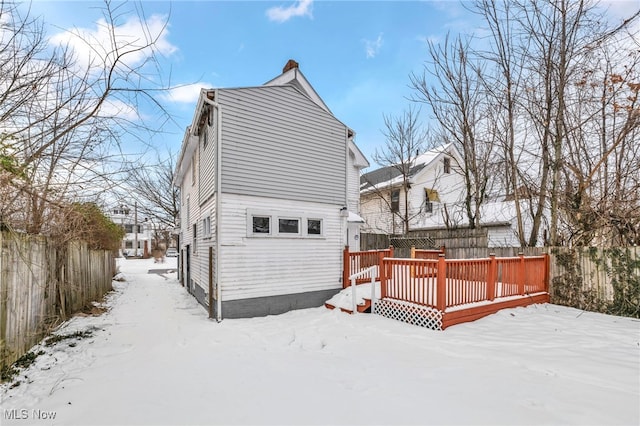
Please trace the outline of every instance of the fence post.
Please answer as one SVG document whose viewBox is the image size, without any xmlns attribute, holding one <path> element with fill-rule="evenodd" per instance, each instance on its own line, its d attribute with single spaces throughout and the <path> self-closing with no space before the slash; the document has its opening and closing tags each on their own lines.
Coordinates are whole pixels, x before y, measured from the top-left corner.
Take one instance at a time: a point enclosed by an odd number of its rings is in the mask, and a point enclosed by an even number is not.
<svg viewBox="0 0 640 426">
<path fill-rule="evenodd" d="M 416 249 L 414 245 L 412 245 L 410 251 L 410 257 L 411 259 L 415 259 L 416 253 Z M 410 274 L 411 278 L 414 278 L 415 276 L 415 267 L 413 264 L 410 268 Z"/>
<path fill-rule="evenodd" d="M 344 247 L 343 254 L 343 276 L 342 278 L 343 288 L 347 288 L 348 284 L 348 278 L 350 275 L 350 271 L 349 273 L 350 267 L 349 250 L 349 246 L 348 245 Z"/>
<path fill-rule="evenodd" d="M 446 307 L 446 263 L 444 254 L 439 254 L 438 260 L 437 273 L 437 290 L 436 307 L 439 311 L 444 312 Z"/>
<path fill-rule="evenodd" d="M 389 247 L 389 251 L 390 253 L 388 257 L 394 257 L 394 248 L 391 244 Z"/>
<path fill-rule="evenodd" d="M 525 285 L 524 286 L 525 276 L 525 263 L 524 252 L 519 252 L 518 255 L 520 259 L 518 265 L 516 284 L 517 284 L 518 292 L 519 295 L 524 295 Z"/>
<path fill-rule="evenodd" d="M 378 274 L 379 276 L 381 293 L 380 298 L 382 301 L 386 296 L 386 282 L 387 278 L 386 273 L 386 265 L 384 259 L 384 252 L 380 251 L 378 254 L 379 258 L 379 272 Z"/>
<path fill-rule="evenodd" d="M 549 253 L 544 253 L 544 291 L 548 293 L 549 293 L 550 269 L 550 257 Z"/>
<path fill-rule="evenodd" d="M 495 299 L 495 291 L 497 272 L 497 263 L 495 253 L 490 253 L 489 255 L 490 259 L 489 268 L 487 276 L 487 300 L 492 301 Z"/>
</svg>

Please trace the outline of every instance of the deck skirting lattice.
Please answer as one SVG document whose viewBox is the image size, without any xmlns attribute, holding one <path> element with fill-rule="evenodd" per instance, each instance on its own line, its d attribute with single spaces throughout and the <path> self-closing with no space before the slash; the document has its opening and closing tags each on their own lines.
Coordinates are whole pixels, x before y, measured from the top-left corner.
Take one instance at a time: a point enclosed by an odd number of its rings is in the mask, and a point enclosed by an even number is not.
<svg viewBox="0 0 640 426">
<path fill-rule="evenodd" d="M 373 313 L 392 319 L 398 320 L 413 325 L 429 328 L 435 330 L 442 330 L 443 318 L 442 312 L 433 308 L 390 299 L 385 299 L 381 300 L 377 300 L 373 309 Z"/>
</svg>

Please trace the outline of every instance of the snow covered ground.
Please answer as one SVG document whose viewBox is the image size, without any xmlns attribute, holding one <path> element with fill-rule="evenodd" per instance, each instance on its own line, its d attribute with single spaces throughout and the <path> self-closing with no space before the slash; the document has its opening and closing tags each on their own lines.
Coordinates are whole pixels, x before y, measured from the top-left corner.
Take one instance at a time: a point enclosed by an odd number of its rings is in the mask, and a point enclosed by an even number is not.
<svg viewBox="0 0 640 426">
<path fill-rule="evenodd" d="M 514 424 L 640 425 L 640 321 L 591 313 L 552 305 L 539 305 L 503 311 L 470 324 L 456 325 L 441 333 L 366 314 L 351 316 L 332 309 L 316 308 L 256 319 L 210 321 L 204 309 L 177 283 L 175 274 L 147 274 L 148 269 L 169 268 L 173 264 L 154 264 L 152 260 L 122 260 L 121 268 L 128 281 L 115 283 L 116 290 L 108 299 L 109 311 L 97 317 L 76 317 L 57 330 L 58 335 L 91 329 L 91 338 L 67 339 L 52 345 L 33 348 L 45 351 L 30 368 L 21 373 L 19 387 L 1 389 L 2 425 L 54 425 L 323 424 Z"/>
</svg>

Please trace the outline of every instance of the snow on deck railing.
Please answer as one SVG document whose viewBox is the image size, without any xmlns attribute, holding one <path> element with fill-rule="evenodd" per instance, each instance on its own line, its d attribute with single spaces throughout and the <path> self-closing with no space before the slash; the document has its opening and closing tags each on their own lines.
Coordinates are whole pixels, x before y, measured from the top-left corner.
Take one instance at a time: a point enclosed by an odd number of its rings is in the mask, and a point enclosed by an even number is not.
<svg viewBox="0 0 640 426">
<path fill-rule="evenodd" d="M 351 282 L 352 304 L 352 313 L 354 314 L 358 313 L 357 294 L 356 285 L 357 287 L 357 279 L 363 277 L 367 276 L 370 280 L 371 284 L 371 300 L 372 312 L 375 305 L 376 299 L 375 288 L 376 276 L 378 267 L 376 265 L 368 268 L 359 272 L 353 274 L 349 276 L 350 284 Z"/>
<path fill-rule="evenodd" d="M 381 285 L 381 298 L 395 299 L 435 308 L 443 312 L 446 308 L 514 296 L 522 296 L 542 292 L 549 292 L 548 255 L 529 257 L 497 258 L 493 255 L 483 259 L 445 259 L 444 254 L 440 254 L 438 260 L 420 259 L 400 259 L 386 257 L 382 259 L 379 274 Z"/>
</svg>

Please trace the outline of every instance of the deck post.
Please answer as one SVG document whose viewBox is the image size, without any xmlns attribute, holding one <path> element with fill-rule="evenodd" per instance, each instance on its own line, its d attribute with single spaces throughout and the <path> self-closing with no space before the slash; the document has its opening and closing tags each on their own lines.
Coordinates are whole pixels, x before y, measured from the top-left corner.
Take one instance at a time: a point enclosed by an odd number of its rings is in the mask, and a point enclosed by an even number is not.
<svg viewBox="0 0 640 426">
<path fill-rule="evenodd" d="M 440 249 L 441 253 L 445 255 L 446 257 L 446 252 L 445 245 L 441 245 Z"/>
<path fill-rule="evenodd" d="M 394 257 L 394 248 L 391 244 L 389 247 L 389 256 L 387 257 Z"/>
<path fill-rule="evenodd" d="M 518 255 L 520 259 L 518 265 L 516 284 L 517 284 L 518 292 L 519 295 L 525 295 L 525 263 L 524 252 L 519 252 Z"/>
<path fill-rule="evenodd" d="M 437 275 L 437 281 L 436 308 L 440 311 L 444 313 L 446 306 L 446 266 L 445 255 L 441 253 L 438 258 Z"/>
<path fill-rule="evenodd" d="M 387 281 L 386 272 L 386 265 L 384 259 L 384 253 L 385 252 L 381 251 L 378 253 L 379 259 L 378 263 L 379 267 L 379 272 L 378 272 L 380 283 L 380 287 L 381 291 L 380 300 L 385 299 L 386 295 L 386 279 Z"/>
<path fill-rule="evenodd" d="M 487 300 L 492 301 L 495 299 L 495 293 L 497 274 L 497 263 L 495 253 L 489 253 L 490 261 L 488 266 L 487 281 Z"/>
<path fill-rule="evenodd" d="M 358 313 L 357 296 L 357 291 L 356 278 L 351 278 L 351 282 L 352 302 L 352 309 L 353 307 L 352 314 L 354 315 Z"/>
<path fill-rule="evenodd" d="M 343 276 L 342 278 L 343 288 L 347 288 L 349 279 L 348 278 L 350 275 L 350 266 L 349 251 L 349 247 L 350 246 L 346 245 L 343 251 Z"/>
</svg>

